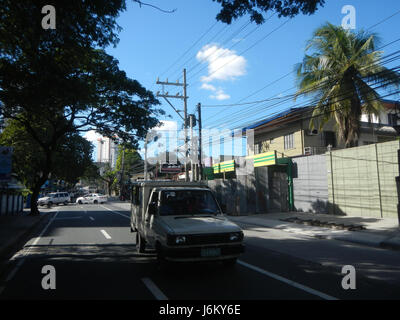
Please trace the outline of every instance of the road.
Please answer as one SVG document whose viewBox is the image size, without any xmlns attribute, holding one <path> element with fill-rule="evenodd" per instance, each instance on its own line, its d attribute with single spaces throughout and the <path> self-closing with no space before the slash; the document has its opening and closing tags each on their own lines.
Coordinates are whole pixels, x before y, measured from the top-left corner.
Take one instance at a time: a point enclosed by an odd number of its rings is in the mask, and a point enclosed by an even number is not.
<svg viewBox="0 0 400 320">
<path fill-rule="evenodd" d="M 306 299 L 315 300 L 332 299 L 398 299 L 400 295 L 400 252 L 364 247 L 333 240 L 319 240 L 272 229 L 244 225 L 246 250 L 234 268 L 226 268 L 222 264 L 206 263 L 173 265 L 166 270 L 161 270 L 156 266 L 154 253 L 150 250 L 144 254 L 136 253 L 135 234 L 129 231 L 129 212 L 107 203 L 103 205 L 80 205 L 56 206 L 50 219 L 35 231 L 22 249 L 11 258 L 0 279 L 0 299 L 106 299 L 139 300 L 233 300 Z M 340 269 L 347 264 L 354 265 L 357 273 L 355 290 L 344 290 L 341 284 L 344 276 Z M 42 281 L 46 274 L 41 270 L 46 265 L 54 266 L 56 289 L 43 289 Z"/>
</svg>

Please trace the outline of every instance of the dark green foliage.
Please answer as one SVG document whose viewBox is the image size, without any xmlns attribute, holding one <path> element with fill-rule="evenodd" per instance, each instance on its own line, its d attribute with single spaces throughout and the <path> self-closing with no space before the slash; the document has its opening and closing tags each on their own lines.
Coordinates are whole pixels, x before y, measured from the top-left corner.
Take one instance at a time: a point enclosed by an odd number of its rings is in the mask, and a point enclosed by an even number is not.
<svg viewBox="0 0 400 320">
<path fill-rule="evenodd" d="M 326 0 L 212 0 L 221 4 L 222 8 L 220 12 L 217 16 L 217 20 L 230 24 L 234 20 L 246 14 L 251 14 L 251 20 L 259 24 L 264 23 L 264 13 L 269 11 L 277 13 L 279 17 L 293 17 L 301 13 L 311 15 L 318 9 L 318 6 L 323 6 Z"/>
</svg>

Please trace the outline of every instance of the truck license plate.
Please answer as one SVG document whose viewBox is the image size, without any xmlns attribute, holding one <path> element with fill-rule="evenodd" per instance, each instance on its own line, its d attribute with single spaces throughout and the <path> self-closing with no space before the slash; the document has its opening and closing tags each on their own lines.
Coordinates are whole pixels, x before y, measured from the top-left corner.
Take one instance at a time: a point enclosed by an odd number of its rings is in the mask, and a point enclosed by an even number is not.
<svg viewBox="0 0 400 320">
<path fill-rule="evenodd" d="M 202 248 L 201 251 L 201 256 L 204 257 L 216 257 L 221 255 L 221 252 L 220 248 Z"/>
</svg>

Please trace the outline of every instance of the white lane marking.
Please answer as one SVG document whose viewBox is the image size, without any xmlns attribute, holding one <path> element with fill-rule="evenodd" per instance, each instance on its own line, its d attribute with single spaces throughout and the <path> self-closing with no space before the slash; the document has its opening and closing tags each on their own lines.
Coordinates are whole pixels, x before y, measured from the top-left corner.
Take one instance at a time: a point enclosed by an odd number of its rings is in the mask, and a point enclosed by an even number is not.
<svg viewBox="0 0 400 320">
<path fill-rule="evenodd" d="M 17 253 L 8 261 L 12 261 L 20 257 L 22 257 L 21 258 L 5 280 L 7 282 L 11 280 L 15 275 L 19 269 L 23 264 L 25 261 L 25 257 L 28 256 L 33 247 L 37 244 L 50 225 L 55 219 L 59 212 L 57 210 L 55 214 L 45 227 L 37 238 L 33 241 L 32 245 L 30 245 L 28 249 L 23 251 L 22 253 Z"/>
<path fill-rule="evenodd" d="M 89 219 L 93 221 L 95 220 L 93 217 L 89 216 Z"/>
<path fill-rule="evenodd" d="M 272 278 L 290 285 L 313 295 L 319 296 L 323 299 L 328 300 L 337 300 L 339 299 L 321 292 L 293 281 L 280 276 L 262 269 L 258 267 L 254 266 L 242 261 L 238 260 L 237 262 L 242 265 L 248 268 L 258 272 Z"/>
<path fill-rule="evenodd" d="M 154 283 L 151 279 L 147 278 L 143 278 L 141 279 L 146 286 L 155 297 L 158 300 L 168 300 L 168 299 L 164 294 Z"/>
<path fill-rule="evenodd" d="M 116 211 L 110 209 L 102 205 L 102 207 L 112 212 L 122 216 L 128 219 L 130 219 L 130 217 L 126 215 L 120 213 Z"/>
<path fill-rule="evenodd" d="M 111 236 L 104 230 L 100 230 L 105 237 L 107 239 L 111 239 Z"/>
</svg>

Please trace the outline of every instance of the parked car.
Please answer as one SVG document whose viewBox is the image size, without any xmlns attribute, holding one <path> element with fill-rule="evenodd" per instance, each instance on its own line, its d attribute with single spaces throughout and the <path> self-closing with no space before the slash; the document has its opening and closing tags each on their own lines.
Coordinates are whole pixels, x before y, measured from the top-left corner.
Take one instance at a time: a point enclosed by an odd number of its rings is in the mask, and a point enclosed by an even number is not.
<svg viewBox="0 0 400 320">
<path fill-rule="evenodd" d="M 145 247 L 149 246 L 156 249 L 158 262 L 162 265 L 169 261 L 173 262 L 206 261 L 220 261 L 229 266 L 235 265 L 237 258 L 244 251 L 243 232 L 241 228 L 226 217 L 210 189 L 201 183 L 187 182 L 168 182 L 149 181 L 135 183 L 132 188 L 131 205 L 131 232 L 136 232 L 137 249 L 139 253 L 145 252 Z"/>
<path fill-rule="evenodd" d="M 97 193 L 92 193 L 94 194 L 89 194 L 79 197 L 76 199 L 76 203 L 81 204 L 85 204 L 83 203 L 89 204 L 106 203 L 108 199 L 106 195 L 99 194 Z"/>
<path fill-rule="evenodd" d="M 39 198 L 37 202 L 39 206 L 43 206 L 45 205 L 50 206 L 54 204 L 58 204 L 62 203 L 66 206 L 71 200 L 70 195 L 66 192 L 54 192 L 48 194 L 44 197 Z"/>
</svg>

